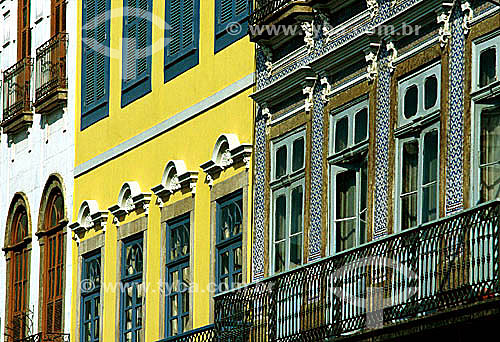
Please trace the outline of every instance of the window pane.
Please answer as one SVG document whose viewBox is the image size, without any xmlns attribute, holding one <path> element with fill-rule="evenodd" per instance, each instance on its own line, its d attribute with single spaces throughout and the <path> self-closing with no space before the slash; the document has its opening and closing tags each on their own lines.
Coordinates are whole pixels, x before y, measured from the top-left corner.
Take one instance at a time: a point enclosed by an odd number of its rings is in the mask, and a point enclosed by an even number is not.
<svg viewBox="0 0 500 342">
<path fill-rule="evenodd" d="M 304 166 L 304 138 L 301 137 L 293 142 L 293 150 L 292 167 L 292 171 L 296 171 L 300 169 Z"/>
<path fill-rule="evenodd" d="M 275 244 L 275 254 L 274 261 L 275 265 L 274 270 L 276 273 L 281 272 L 285 270 L 285 241 Z"/>
<path fill-rule="evenodd" d="M 186 291 L 181 294 L 182 298 L 182 313 L 189 312 L 189 291 Z"/>
<path fill-rule="evenodd" d="M 336 178 L 337 195 L 336 200 L 336 220 L 351 217 L 355 217 L 356 203 L 356 171 L 346 171 L 348 172 L 339 173 Z"/>
<path fill-rule="evenodd" d="M 435 75 L 433 75 L 425 79 L 425 108 L 426 110 L 432 108 L 436 104 L 437 100 L 438 83 L 437 78 Z"/>
<path fill-rule="evenodd" d="M 221 254 L 221 274 L 224 275 L 228 274 L 229 272 L 229 252 L 225 252 Z"/>
<path fill-rule="evenodd" d="M 241 270 L 242 268 L 242 248 L 240 247 L 236 248 L 235 248 L 233 252 L 233 266 L 235 271 Z"/>
<path fill-rule="evenodd" d="M 401 229 L 406 229 L 417 225 L 417 195 L 416 193 L 403 197 L 401 201 L 401 207 L 402 205 L 401 212 Z"/>
<path fill-rule="evenodd" d="M 282 146 L 276 151 L 275 178 L 278 179 L 284 175 L 286 174 L 287 162 L 287 150 L 286 146 Z"/>
<path fill-rule="evenodd" d="M 433 184 L 423 189 L 422 217 L 422 221 L 423 223 L 431 221 L 437 219 L 437 183 L 433 183 Z"/>
<path fill-rule="evenodd" d="M 178 334 L 178 328 L 177 319 L 174 319 L 170 321 L 170 331 L 172 336 L 173 336 Z"/>
<path fill-rule="evenodd" d="M 171 302 L 170 309 L 170 316 L 177 316 L 178 314 L 178 295 L 174 295 L 170 297 Z"/>
<path fill-rule="evenodd" d="M 335 128 L 335 152 L 339 152 L 343 150 L 347 147 L 348 143 L 348 117 L 345 117 L 337 121 Z"/>
<path fill-rule="evenodd" d="M 280 195 L 276 200 L 275 207 L 275 241 L 279 241 L 284 239 L 285 237 L 286 212 L 286 198 L 284 195 Z"/>
<path fill-rule="evenodd" d="M 403 147 L 402 168 L 402 193 L 405 194 L 417 190 L 417 184 L 418 162 L 418 154 L 419 150 L 418 141 L 415 140 L 410 142 L 404 143 Z"/>
<path fill-rule="evenodd" d="M 408 88 L 407 88 L 404 99 L 404 116 L 408 119 L 412 117 L 417 113 L 418 103 L 418 89 L 416 85 L 413 85 Z"/>
<path fill-rule="evenodd" d="M 351 248 L 355 247 L 355 239 L 356 219 L 350 219 L 348 220 L 338 221 L 336 224 L 336 251 L 339 252 Z"/>
<path fill-rule="evenodd" d="M 494 166 L 486 167 L 482 168 L 481 173 L 481 185 L 480 183 L 481 191 L 481 201 L 483 202 L 495 199 L 500 197 L 500 166 L 496 165 Z"/>
<path fill-rule="evenodd" d="M 368 113 L 367 108 L 364 108 L 355 115 L 355 121 L 354 119 L 355 129 L 355 134 L 354 143 L 356 144 L 363 141 L 367 138 L 368 117 Z"/>
<path fill-rule="evenodd" d="M 480 178 L 481 201 L 486 201 L 494 199 L 500 196 L 500 164 L 497 163 L 500 162 L 500 112 L 497 108 L 493 110 L 484 110 L 481 115 L 480 156 L 481 171 Z"/>
<path fill-rule="evenodd" d="M 424 143 L 423 147 L 424 151 L 423 162 L 423 183 L 424 185 L 437 180 L 438 168 L 438 131 L 433 131 L 426 134 L 424 138 Z"/>
<path fill-rule="evenodd" d="M 301 265 L 302 263 L 302 234 L 298 234 L 290 238 L 290 269 L 296 268 L 296 267 Z"/>
<path fill-rule="evenodd" d="M 365 162 L 361 169 L 361 186 L 359 216 L 359 223 L 360 227 L 359 236 L 359 243 L 362 244 L 366 242 L 366 221 L 367 205 L 368 179 L 367 170 L 367 166 Z"/>
<path fill-rule="evenodd" d="M 489 49 L 482 51 L 480 55 L 480 59 L 479 66 L 480 64 L 479 79 L 479 87 L 483 87 L 495 81 L 496 79 L 496 48 L 489 48 Z"/>
<path fill-rule="evenodd" d="M 302 231 L 302 223 L 303 221 L 302 216 L 303 198 L 303 194 L 302 185 L 293 189 L 291 195 L 292 216 L 291 219 L 291 235 Z"/>
</svg>

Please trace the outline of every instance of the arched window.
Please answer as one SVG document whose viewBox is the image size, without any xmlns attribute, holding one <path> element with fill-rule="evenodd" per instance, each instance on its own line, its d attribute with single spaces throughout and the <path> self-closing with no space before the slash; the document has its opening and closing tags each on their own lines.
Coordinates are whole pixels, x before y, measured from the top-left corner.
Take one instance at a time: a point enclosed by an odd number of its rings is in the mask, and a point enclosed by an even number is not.
<svg viewBox="0 0 500 342">
<path fill-rule="evenodd" d="M 24 201 L 19 197 L 11 208 L 13 213 L 11 217 L 8 221 L 8 234 L 9 234 L 5 251 L 7 252 L 8 270 L 8 310 L 8 321 L 6 329 L 6 333 L 11 339 L 6 341 L 13 341 L 24 338 L 27 332 L 27 327 L 29 323 L 28 310 L 29 269 L 30 257 L 29 252 L 30 248 L 29 244 L 28 213 Z"/>
<path fill-rule="evenodd" d="M 62 324 L 64 299 L 64 266 L 65 252 L 64 229 L 65 225 L 64 216 L 64 202 L 62 194 L 59 188 L 55 187 L 49 194 L 43 220 L 44 257 L 42 274 L 44 286 L 43 287 L 43 299 L 42 328 L 45 333 L 62 332 L 63 328 Z"/>
</svg>

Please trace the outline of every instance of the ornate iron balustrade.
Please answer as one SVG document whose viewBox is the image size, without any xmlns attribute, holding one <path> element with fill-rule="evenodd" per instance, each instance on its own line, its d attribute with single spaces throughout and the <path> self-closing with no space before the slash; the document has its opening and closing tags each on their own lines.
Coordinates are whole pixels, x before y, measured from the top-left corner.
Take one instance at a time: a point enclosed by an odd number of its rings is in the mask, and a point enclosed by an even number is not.
<svg viewBox="0 0 500 342">
<path fill-rule="evenodd" d="M 30 88 L 31 69 L 33 60 L 27 57 L 19 61 L 3 73 L 3 97 L 4 101 L 2 123 L 10 120 L 20 113 L 31 111 Z"/>
<path fill-rule="evenodd" d="M 60 333 L 39 333 L 20 339 L 12 340 L 15 342 L 70 342 L 70 334 Z"/>
<path fill-rule="evenodd" d="M 49 97 L 59 90 L 66 90 L 68 86 L 67 71 L 67 63 L 68 33 L 58 33 L 51 38 L 36 50 L 36 79 L 35 102 L 38 103 Z"/>
<path fill-rule="evenodd" d="M 368 328 L 376 328 L 472 303 L 500 295 L 500 201 L 496 200 L 452 216 L 374 241 L 370 243 L 302 267 L 229 292 L 215 296 L 215 325 L 219 341 L 315 341 L 348 334 Z"/>
<path fill-rule="evenodd" d="M 180 334 L 176 336 L 166 338 L 159 341 L 158 342 L 216 342 L 216 335 L 213 323 L 212 324 Z"/>
<path fill-rule="evenodd" d="M 250 16 L 249 23 L 251 25 L 257 25 L 262 23 L 264 19 L 273 14 L 286 5 L 292 2 L 297 2 L 297 0 L 256 0 L 256 7 Z"/>
</svg>

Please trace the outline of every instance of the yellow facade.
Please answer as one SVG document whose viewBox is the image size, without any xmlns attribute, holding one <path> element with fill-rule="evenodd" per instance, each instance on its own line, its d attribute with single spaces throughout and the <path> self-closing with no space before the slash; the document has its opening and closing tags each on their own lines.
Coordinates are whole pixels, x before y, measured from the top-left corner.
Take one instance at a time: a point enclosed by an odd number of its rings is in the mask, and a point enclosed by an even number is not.
<svg viewBox="0 0 500 342">
<path fill-rule="evenodd" d="M 109 288 L 101 292 L 102 324 L 102 341 L 118 341 L 119 297 L 108 285 L 120 282 L 118 257 L 120 252 L 118 233 L 121 226 L 142 216 L 147 216 L 147 237 L 144 241 L 146 250 L 144 272 L 148 288 L 145 301 L 145 341 L 154 341 L 164 337 L 160 300 L 163 295 L 156 285 L 164 281 L 164 264 L 161 258 L 165 235 L 161 221 L 161 208 L 187 198 L 194 198 L 194 221 L 191 232 L 195 238 L 191 252 L 194 262 L 191 266 L 194 283 L 204 290 L 208 284 L 213 262 L 211 235 L 211 188 L 200 165 L 210 159 L 217 139 L 223 133 L 237 134 L 240 142 L 253 144 L 253 103 L 249 97 L 253 86 L 249 85 L 182 123 L 165 131 L 151 139 L 134 145 L 131 149 L 108 159 L 75 176 L 73 217 L 77 217 L 82 203 L 87 200 L 95 200 L 102 211 L 117 203 L 120 189 L 126 181 L 136 181 L 143 192 L 152 193 L 151 188 L 160 183 L 168 160 L 184 160 L 187 169 L 199 171 L 195 195 L 190 192 L 176 192 L 164 203 L 158 204 L 156 195 L 152 195 L 148 214 L 135 212 L 127 214 L 117 227 L 113 222 L 113 214 L 108 215 L 104 230 L 91 229 L 74 240 L 73 247 L 72 273 L 73 285 L 72 308 L 80 307 L 80 267 L 79 246 L 87 239 L 100 234 L 104 234 L 102 281 Z M 201 101 L 212 96 L 220 97 L 222 89 L 232 89 L 235 83 L 252 75 L 254 68 L 254 49 L 247 36 L 214 54 L 215 1 L 200 0 L 200 29 L 199 64 L 164 84 L 164 50 L 160 49 L 152 54 L 152 92 L 121 109 L 120 103 L 122 66 L 122 58 L 110 58 L 110 79 L 109 116 L 80 131 L 81 96 L 76 96 L 76 118 L 75 167 L 114 153 L 113 149 L 131 139 L 140 141 L 142 132 L 150 132 L 153 127 L 189 108 L 198 108 Z M 201 290 L 193 293 L 192 329 L 210 323 L 210 292 Z M 123 20 L 119 15 L 111 16 L 111 49 L 121 56 Z M 244 165 L 226 168 L 214 182 L 213 186 L 245 171 L 248 182 L 248 193 L 252 194 L 252 162 L 247 170 Z M 72 341 L 78 341 L 80 316 L 76 308 L 72 314 Z M 164 18 L 165 1 L 153 1 L 153 17 Z M 152 42 L 164 39 L 163 20 L 161 25 L 153 23 Z M 81 41 L 82 9 L 81 0 L 79 4 L 77 41 Z M 120 12 L 123 5 L 123 0 L 111 0 L 111 10 Z M 81 94 L 81 73 L 77 71 L 76 94 Z M 79 44 L 77 70 L 81 70 L 81 48 Z M 246 263 L 249 264 L 251 247 L 246 247 Z M 251 200 L 244 204 L 248 213 L 252 213 Z M 246 215 L 246 226 L 251 227 L 251 214 Z M 246 279 L 250 279 L 250 267 L 246 267 Z M 249 235 L 245 240 L 249 246 L 251 239 Z"/>
</svg>

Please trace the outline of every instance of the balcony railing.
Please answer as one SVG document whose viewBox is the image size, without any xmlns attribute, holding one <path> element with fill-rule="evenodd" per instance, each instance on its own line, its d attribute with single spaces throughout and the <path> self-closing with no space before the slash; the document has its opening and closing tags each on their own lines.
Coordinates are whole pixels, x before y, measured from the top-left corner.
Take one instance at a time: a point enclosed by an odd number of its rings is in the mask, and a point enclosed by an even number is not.
<svg viewBox="0 0 500 342">
<path fill-rule="evenodd" d="M 213 324 L 199 328 L 174 336 L 163 339 L 157 342 L 211 342 L 216 341 L 216 336 L 214 326 Z"/>
<path fill-rule="evenodd" d="M 33 335 L 26 337 L 22 339 L 17 339 L 13 341 L 15 342 L 70 342 L 70 334 L 58 333 L 38 333 Z"/>
<path fill-rule="evenodd" d="M 258 25 L 263 23 L 264 19 L 275 13 L 288 4 L 294 2 L 302 2 L 304 1 L 290 0 L 256 0 L 256 7 L 252 13 L 251 13 L 249 21 L 250 25 Z"/>
<path fill-rule="evenodd" d="M 64 93 L 64 100 L 66 100 L 66 96 L 68 84 L 67 71 L 67 63 L 68 33 L 58 33 L 51 38 L 36 50 L 36 78 L 35 105 L 37 108 L 37 112 L 44 112 L 40 110 L 41 104 L 48 101 L 60 93 Z"/>
<path fill-rule="evenodd" d="M 2 121 L 2 125 L 12 120 L 20 113 L 31 112 L 30 89 L 30 82 L 32 63 L 32 58 L 24 58 L 5 71 L 3 75 L 3 97 L 4 101 Z"/>
<path fill-rule="evenodd" d="M 215 324 L 217 341 L 318 341 L 326 338 L 346 335 L 369 328 L 378 328 L 415 318 L 479 302 L 500 295 L 500 201 L 497 200 L 440 220 L 381 239 L 308 265 L 215 297 Z"/>
</svg>

